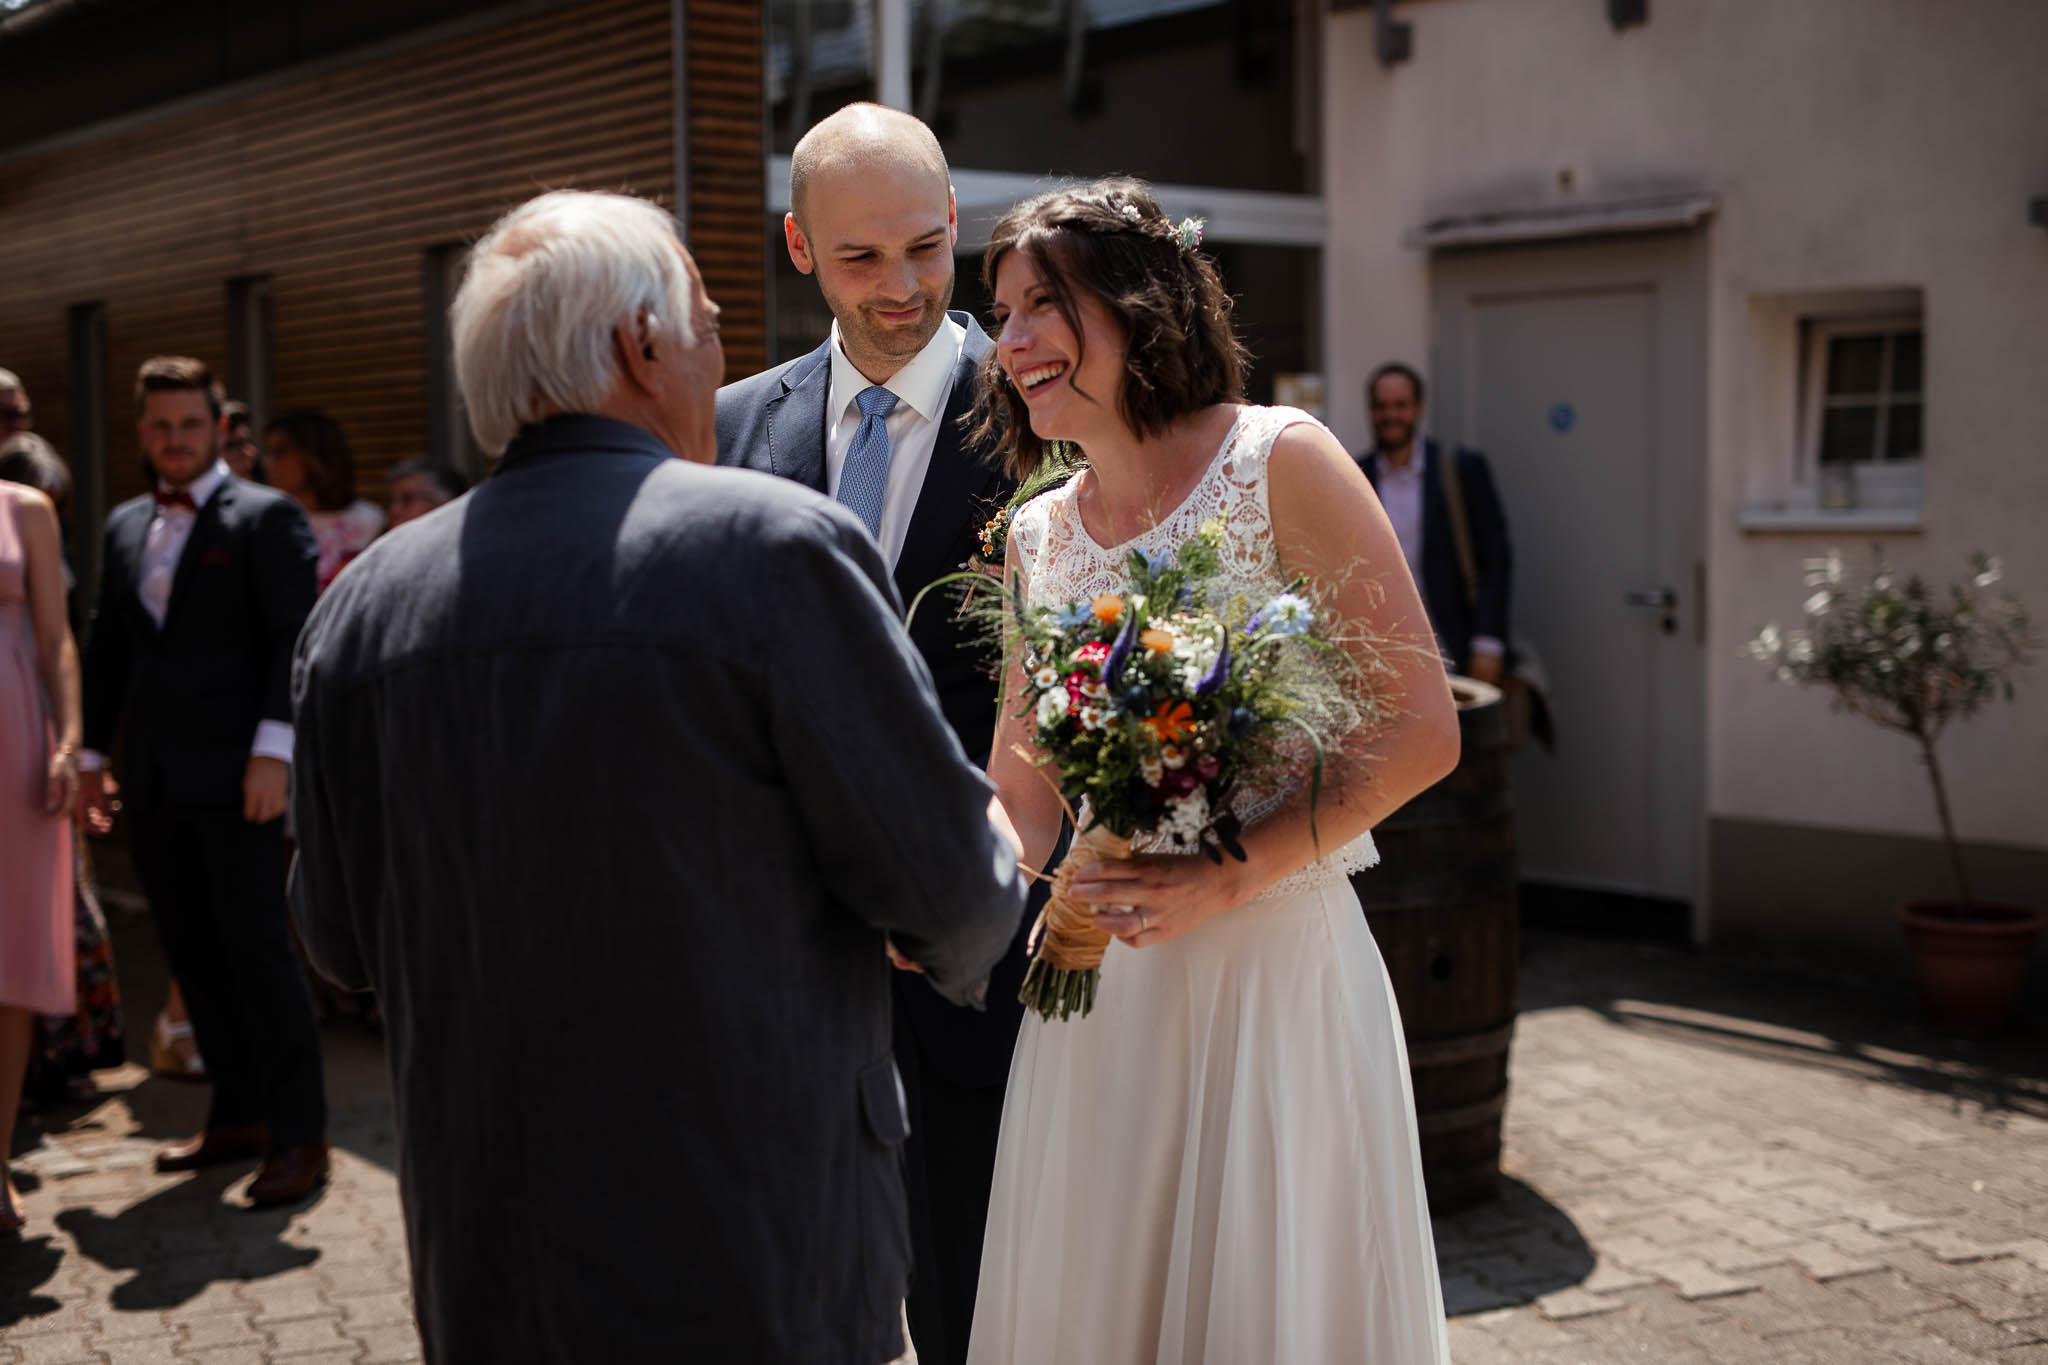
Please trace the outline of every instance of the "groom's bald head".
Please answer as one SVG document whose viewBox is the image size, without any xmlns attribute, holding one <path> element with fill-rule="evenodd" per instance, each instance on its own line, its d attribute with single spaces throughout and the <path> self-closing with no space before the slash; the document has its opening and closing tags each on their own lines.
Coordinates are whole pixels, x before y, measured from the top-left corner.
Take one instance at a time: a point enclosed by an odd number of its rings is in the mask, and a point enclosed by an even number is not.
<svg viewBox="0 0 2048 1365">
<path fill-rule="evenodd" d="M 951 186 L 948 166 L 938 140 L 927 125 L 908 113 L 870 103 L 857 103 L 842 108 L 812 127 L 795 146 L 791 158 L 790 207 L 799 224 L 809 227 L 808 209 L 811 192 L 825 181 L 838 181 L 842 176 L 858 179 L 913 171 L 928 174 L 942 196 Z"/>
</svg>

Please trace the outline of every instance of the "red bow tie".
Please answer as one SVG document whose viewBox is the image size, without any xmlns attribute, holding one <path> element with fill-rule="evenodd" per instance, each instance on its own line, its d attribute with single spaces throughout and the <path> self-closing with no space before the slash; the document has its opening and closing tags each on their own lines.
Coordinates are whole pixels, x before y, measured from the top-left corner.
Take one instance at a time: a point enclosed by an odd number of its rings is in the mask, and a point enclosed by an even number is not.
<svg viewBox="0 0 2048 1365">
<path fill-rule="evenodd" d="M 160 509 L 180 508 L 196 512 L 197 506 L 189 492 L 181 489 L 170 492 L 153 489 L 152 496 Z"/>
</svg>

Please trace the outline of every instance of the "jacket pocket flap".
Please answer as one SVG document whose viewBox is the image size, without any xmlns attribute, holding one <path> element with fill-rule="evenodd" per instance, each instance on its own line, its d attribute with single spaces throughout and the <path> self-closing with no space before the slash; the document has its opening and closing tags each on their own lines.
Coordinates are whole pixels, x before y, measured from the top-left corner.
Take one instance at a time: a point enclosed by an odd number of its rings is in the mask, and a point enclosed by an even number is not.
<svg viewBox="0 0 2048 1365">
<path fill-rule="evenodd" d="M 872 1132 L 883 1144 L 894 1145 L 903 1142 L 910 1132 L 904 1090 L 893 1058 L 883 1058 L 864 1067 L 858 1077 L 862 1111 Z"/>
</svg>

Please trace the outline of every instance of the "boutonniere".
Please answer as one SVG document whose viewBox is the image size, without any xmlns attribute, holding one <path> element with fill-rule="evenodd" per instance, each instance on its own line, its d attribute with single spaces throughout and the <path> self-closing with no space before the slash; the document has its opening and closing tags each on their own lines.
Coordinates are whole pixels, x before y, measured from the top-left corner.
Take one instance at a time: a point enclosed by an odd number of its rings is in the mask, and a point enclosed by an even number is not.
<svg viewBox="0 0 2048 1365">
<path fill-rule="evenodd" d="M 1030 500 L 1065 482 L 1086 465 L 1084 457 L 1073 443 L 1057 441 L 1048 443 L 1047 452 L 1038 469 L 1020 483 L 1007 500 L 986 502 L 978 513 L 977 549 L 957 570 L 926 585 L 912 598 L 905 624 L 914 616 L 926 595 L 939 588 L 958 583 L 965 583 L 956 611 L 964 615 L 974 602 L 976 590 L 986 582 L 1002 583 L 1007 542 L 1017 513 Z"/>
</svg>

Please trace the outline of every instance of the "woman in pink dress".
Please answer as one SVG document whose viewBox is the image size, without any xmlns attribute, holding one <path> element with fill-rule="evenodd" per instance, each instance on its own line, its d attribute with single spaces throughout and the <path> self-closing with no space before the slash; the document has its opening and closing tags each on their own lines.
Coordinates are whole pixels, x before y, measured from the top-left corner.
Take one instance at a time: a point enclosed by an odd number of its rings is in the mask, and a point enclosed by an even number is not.
<svg viewBox="0 0 2048 1365">
<path fill-rule="evenodd" d="M 36 489 L 0 482 L 0 1136 L 13 1133 L 37 1014 L 70 1014 L 76 1007 L 71 807 L 77 791 L 76 755 L 81 735 L 80 664 L 65 614 L 65 586 L 59 526 L 53 503 Z M 14 1232 L 22 1223 L 21 1204 L 9 1176 L 0 1168 L 0 1232 Z"/>
</svg>

